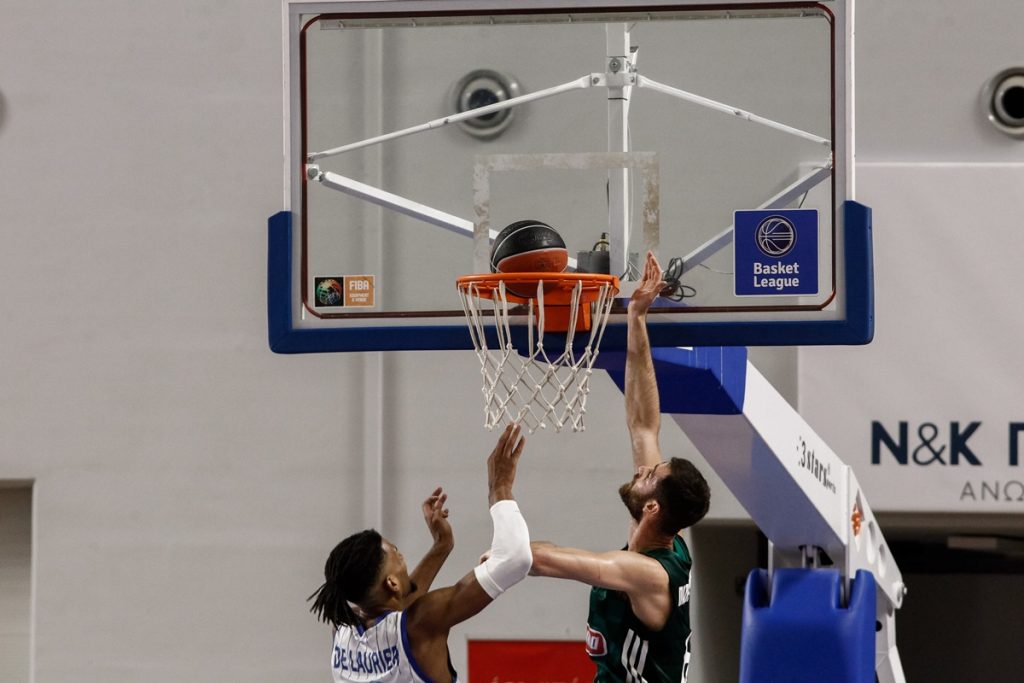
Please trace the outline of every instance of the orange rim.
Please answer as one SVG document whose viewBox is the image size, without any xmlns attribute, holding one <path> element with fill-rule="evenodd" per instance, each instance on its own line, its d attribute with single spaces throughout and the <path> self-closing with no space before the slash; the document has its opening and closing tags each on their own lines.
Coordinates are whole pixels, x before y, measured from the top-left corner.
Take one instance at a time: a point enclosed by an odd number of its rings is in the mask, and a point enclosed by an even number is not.
<svg viewBox="0 0 1024 683">
<path fill-rule="evenodd" d="M 526 272 L 524 273 L 496 273 L 469 275 L 458 277 L 456 281 L 458 289 L 468 293 L 473 285 L 473 293 L 482 298 L 493 299 L 497 297 L 500 284 L 505 283 L 505 296 L 508 301 L 522 303 L 537 299 L 537 296 L 526 296 L 510 291 L 510 287 L 514 287 L 520 291 L 537 291 L 538 286 L 543 282 L 543 294 L 545 303 L 556 305 L 570 305 L 573 290 L 581 283 L 580 303 L 590 303 L 597 300 L 604 285 L 610 285 L 613 295 L 619 292 L 619 280 L 617 276 L 603 274 L 579 273 Z"/>
</svg>

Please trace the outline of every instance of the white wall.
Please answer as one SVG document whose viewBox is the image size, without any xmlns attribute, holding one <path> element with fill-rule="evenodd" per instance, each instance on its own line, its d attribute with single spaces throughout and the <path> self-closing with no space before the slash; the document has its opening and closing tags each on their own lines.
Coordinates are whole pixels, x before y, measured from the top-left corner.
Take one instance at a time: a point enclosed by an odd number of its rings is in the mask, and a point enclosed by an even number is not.
<svg viewBox="0 0 1024 683">
<path fill-rule="evenodd" d="M 984 84 L 1004 68 L 1024 66 L 1019 30 L 1024 16 L 1024 6 L 1011 0 L 998 0 L 971 7 L 953 0 L 896 2 L 883 0 L 857 0 L 857 145 L 859 162 L 1020 163 L 1024 158 L 1024 149 L 1018 141 L 996 132 L 981 114 L 981 94 Z"/>
<path fill-rule="evenodd" d="M 305 612 L 304 599 L 316 584 L 323 554 L 338 532 L 330 523 L 361 509 L 358 497 L 345 495 L 347 476 L 340 464 L 361 447 L 359 404 L 337 398 L 359 384 L 360 358 L 276 357 L 267 349 L 265 305 L 265 221 L 281 204 L 280 6 L 277 0 L 261 2 L 4 2 L 0 10 L 0 83 L 5 109 L 0 135 L 0 213 L 4 240 L 0 253 L 0 477 L 35 480 L 35 681 L 277 681 L 322 676 L 327 657 L 322 634 Z"/>
<path fill-rule="evenodd" d="M 327 679 L 327 634 L 306 612 L 305 598 L 318 585 L 327 551 L 342 536 L 380 518 L 382 529 L 412 558 L 427 546 L 417 503 L 439 482 L 450 490 L 458 546 L 440 581 L 454 581 L 488 543 L 483 462 L 495 438 L 480 428 L 478 375 L 471 355 L 452 352 L 282 357 L 267 349 L 265 310 L 265 219 L 282 206 L 279 0 L 96 1 L 1 1 L 0 13 L 0 366 L 0 479 L 34 480 L 34 681 L 286 681 Z M 959 2 L 861 2 L 859 6 L 861 159 L 884 159 L 902 141 L 908 155 L 930 156 L 945 148 L 958 121 L 973 120 L 966 96 L 945 115 L 949 89 L 972 89 L 1014 57 L 982 58 L 946 34 L 1014 47 L 1021 10 L 1016 0 L 999 0 L 969 14 Z M 620 394 L 606 377 L 594 382 L 588 432 L 575 437 L 540 435 L 531 439 L 517 490 L 535 536 L 601 550 L 619 543 L 607 531 L 626 527 L 613 490 L 628 474 Z M 585 615 L 585 589 L 538 581 L 459 630 L 452 639 L 456 666 L 464 671 L 464 636 L 578 638 Z M 754 362 L 794 400 L 796 354 L 786 349 L 754 352 Z M 382 508 L 363 491 L 375 478 L 364 466 L 378 450 L 385 455 Z M 742 511 L 716 483 L 713 520 L 743 519 Z M 1020 148 L 976 130 L 995 157 L 1020 154 Z M 665 449 L 690 454 L 689 445 L 668 422 Z M 947 72 L 935 67 L 947 50 L 959 55 Z M 731 551 L 695 545 L 718 562 Z M 906 34 L 915 35 L 913 59 L 905 57 Z M 913 82 L 918 96 L 903 95 L 903 81 Z"/>
<path fill-rule="evenodd" d="M 1024 186 L 1024 142 L 996 131 L 985 118 L 981 96 L 985 83 L 1004 68 L 1024 66 L 1019 31 L 1024 22 L 1024 5 L 1015 1 L 970 5 L 948 1 L 930 3 L 859 0 L 857 46 L 859 200 L 874 208 L 876 311 L 876 340 L 862 349 L 801 348 L 799 352 L 799 407 L 825 440 L 854 468 L 872 506 L 882 514 L 883 531 L 894 510 L 906 510 L 911 521 L 888 538 L 917 543 L 937 522 L 942 531 L 930 541 L 938 559 L 950 533 L 1006 535 L 1019 539 L 1024 533 L 1024 507 L 1016 497 L 973 501 L 960 495 L 966 485 L 1019 483 L 1019 468 L 1007 465 L 1007 423 L 1021 418 L 1019 333 L 1024 321 L 1014 293 L 1019 291 L 1020 212 Z M 1024 634 L 1020 620 L 1004 617 L 1021 611 L 1019 564 L 1012 555 L 1003 560 L 1019 573 L 1002 576 L 986 574 L 980 557 L 975 575 L 950 566 L 949 557 L 903 574 L 910 591 L 897 618 L 897 639 L 909 679 L 1019 681 L 1021 657 L 1017 646 Z M 968 445 L 982 458 L 982 466 L 918 466 L 917 457 L 905 468 L 892 461 L 871 463 L 871 420 L 881 421 L 894 431 L 899 421 L 911 424 L 914 448 L 920 447 L 923 424 L 980 421 L 985 427 Z M 952 600 L 966 609 L 954 649 L 935 614 Z M 896 545 L 893 552 L 897 562 L 914 563 Z"/>
</svg>

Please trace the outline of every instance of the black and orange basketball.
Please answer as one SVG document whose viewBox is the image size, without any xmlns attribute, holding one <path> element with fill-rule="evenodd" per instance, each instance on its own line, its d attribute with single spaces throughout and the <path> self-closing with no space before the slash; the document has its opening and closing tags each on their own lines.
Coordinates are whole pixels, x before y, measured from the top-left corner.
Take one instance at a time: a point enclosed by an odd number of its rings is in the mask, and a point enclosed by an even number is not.
<svg viewBox="0 0 1024 683">
<path fill-rule="evenodd" d="M 498 233 L 491 250 L 490 263 L 491 271 L 498 273 L 549 272 L 563 272 L 568 264 L 568 252 L 564 241 L 556 230 L 543 222 L 532 220 L 522 220 L 510 224 Z"/>
</svg>

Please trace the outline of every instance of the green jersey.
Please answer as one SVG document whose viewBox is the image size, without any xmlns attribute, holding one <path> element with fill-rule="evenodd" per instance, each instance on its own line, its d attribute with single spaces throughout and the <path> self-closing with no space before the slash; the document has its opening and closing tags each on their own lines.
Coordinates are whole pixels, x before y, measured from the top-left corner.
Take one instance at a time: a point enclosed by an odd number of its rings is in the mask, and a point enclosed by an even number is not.
<svg viewBox="0 0 1024 683">
<path fill-rule="evenodd" d="M 657 560 L 668 574 L 668 589 L 673 605 L 669 618 L 661 630 L 651 631 L 633 613 L 626 593 L 596 587 L 591 590 L 587 634 L 587 651 L 597 668 L 595 683 L 685 683 L 690 656 L 690 636 L 691 632 L 689 612 L 691 558 L 686 544 L 677 535 L 671 549 L 654 549 L 641 553 Z"/>
</svg>

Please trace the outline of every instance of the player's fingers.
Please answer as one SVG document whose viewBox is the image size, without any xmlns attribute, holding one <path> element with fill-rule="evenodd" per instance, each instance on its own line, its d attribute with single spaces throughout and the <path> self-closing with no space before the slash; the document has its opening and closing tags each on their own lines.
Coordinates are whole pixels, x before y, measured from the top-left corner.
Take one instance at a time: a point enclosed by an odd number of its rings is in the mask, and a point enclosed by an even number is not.
<svg viewBox="0 0 1024 683">
<path fill-rule="evenodd" d="M 501 448 L 506 444 L 514 430 L 516 426 L 513 422 L 505 426 L 505 428 L 499 438 L 498 444 Z"/>
<path fill-rule="evenodd" d="M 515 445 L 511 455 L 512 455 L 513 459 L 517 459 L 520 457 L 525 445 L 525 436 L 520 436 L 520 437 Z"/>
<path fill-rule="evenodd" d="M 648 262 L 645 269 L 644 278 L 644 285 L 649 289 L 660 280 L 660 273 L 656 273 L 656 268 L 649 262 Z"/>
<path fill-rule="evenodd" d="M 522 440 L 521 431 L 521 426 L 518 424 L 514 424 L 514 427 L 510 434 L 510 438 L 506 441 L 504 451 L 505 455 L 512 455 L 515 453 L 517 446 L 517 442 Z"/>
<path fill-rule="evenodd" d="M 442 491 L 442 487 L 438 485 L 434 490 L 428 497 L 424 502 L 425 506 L 433 503 L 433 502 Z"/>
<path fill-rule="evenodd" d="M 489 457 L 489 462 L 496 458 L 501 456 L 501 455 L 509 438 L 513 424 L 510 424 L 505 427 Z"/>
</svg>

